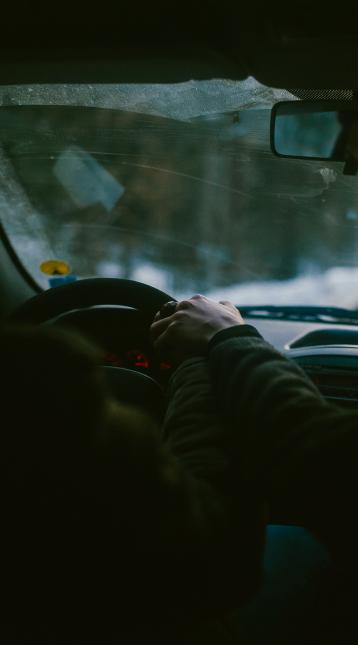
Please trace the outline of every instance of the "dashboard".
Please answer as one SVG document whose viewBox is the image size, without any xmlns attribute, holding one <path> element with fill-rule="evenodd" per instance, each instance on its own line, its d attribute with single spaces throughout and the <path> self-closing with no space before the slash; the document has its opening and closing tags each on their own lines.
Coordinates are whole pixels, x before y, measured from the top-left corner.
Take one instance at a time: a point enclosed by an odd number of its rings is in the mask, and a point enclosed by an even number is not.
<svg viewBox="0 0 358 645">
<path fill-rule="evenodd" d="M 133 370 L 149 376 L 162 385 L 166 384 L 173 370 L 172 364 L 165 359 L 158 357 L 152 346 L 149 335 L 149 327 L 152 321 L 148 319 L 146 315 L 136 309 L 111 305 L 113 306 L 100 306 L 81 309 L 63 314 L 48 322 L 74 330 L 84 335 L 100 349 L 103 357 L 103 365 L 107 367 L 122 368 Z"/>
<path fill-rule="evenodd" d="M 358 408 L 358 326 L 295 321 L 275 320 L 246 317 L 246 321 L 255 326 L 265 339 L 286 356 L 300 365 L 325 397 L 341 406 Z M 103 365 L 109 367 L 118 367 L 133 370 L 149 376 L 162 386 L 167 383 L 174 369 L 172 364 L 167 360 L 158 356 L 154 351 L 149 338 L 149 328 L 151 321 L 141 312 L 133 308 L 121 306 L 97 306 L 65 313 L 49 322 L 71 328 L 85 335 L 100 348 L 103 355 Z"/>
<path fill-rule="evenodd" d="M 345 325 L 307 322 L 303 321 L 286 321 L 250 319 L 250 323 L 256 327 L 265 339 L 291 360 L 295 361 L 306 373 L 327 400 L 342 407 L 358 408 L 358 327 L 354 325 Z"/>
<path fill-rule="evenodd" d="M 104 351 L 103 358 L 103 365 L 111 367 L 120 367 L 137 371 L 150 375 L 158 375 L 160 380 L 162 380 L 169 376 L 173 368 L 171 363 L 166 360 L 159 360 L 154 356 L 150 350 L 137 347 L 133 347 L 128 349 L 117 350 L 117 352 L 111 351 Z"/>
</svg>

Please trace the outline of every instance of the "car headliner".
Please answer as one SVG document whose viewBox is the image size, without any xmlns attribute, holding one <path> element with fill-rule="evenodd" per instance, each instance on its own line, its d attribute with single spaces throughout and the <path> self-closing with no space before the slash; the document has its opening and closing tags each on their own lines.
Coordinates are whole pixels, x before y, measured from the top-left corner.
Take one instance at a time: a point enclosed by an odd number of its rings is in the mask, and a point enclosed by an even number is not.
<svg viewBox="0 0 358 645">
<path fill-rule="evenodd" d="M 88 2 L 79 0 L 75 3 L 65 0 L 58 5 L 50 5 L 46 2 L 26 2 L 2 8 L 2 25 L 6 24 L 0 43 L 0 80 L 1 84 L 68 82 L 120 83 L 127 82 L 168 83 L 196 79 L 222 78 L 241 79 L 252 76 L 265 85 L 292 88 L 355 88 L 357 72 L 352 64 L 358 54 L 358 10 L 343 2 L 333 11 L 321 0 L 314 3 L 296 0 L 284 3 L 255 1 L 233 4 L 231 0 L 207 1 L 205 6 L 184 0 L 174 5 L 158 0 L 142 5 L 125 6 L 117 0 L 103 0 L 97 8 L 89 10 Z"/>
</svg>

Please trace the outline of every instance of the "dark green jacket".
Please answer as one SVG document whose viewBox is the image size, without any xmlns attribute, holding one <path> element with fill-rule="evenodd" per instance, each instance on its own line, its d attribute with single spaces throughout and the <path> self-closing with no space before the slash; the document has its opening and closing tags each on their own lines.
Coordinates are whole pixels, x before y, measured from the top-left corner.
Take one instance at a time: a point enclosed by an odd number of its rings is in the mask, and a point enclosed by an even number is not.
<svg viewBox="0 0 358 645">
<path fill-rule="evenodd" d="M 172 526 L 177 528 L 173 542 L 173 562 L 176 562 L 175 552 L 179 553 L 180 563 L 175 571 L 185 590 L 178 603 L 195 615 L 213 616 L 223 611 L 236 608 L 248 600 L 260 585 L 265 531 L 265 508 L 263 496 L 250 488 L 243 479 L 242 474 L 231 459 L 232 427 L 217 409 L 211 386 L 207 361 L 199 357 L 185 361 L 172 376 L 168 391 L 169 402 L 162 430 L 162 442 L 167 452 L 167 458 L 180 480 L 180 488 L 186 500 L 188 534 L 183 531 L 184 514 L 178 523 L 177 511 L 172 504 Z"/>
<path fill-rule="evenodd" d="M 233 434 L 233 446 L 232 459 L 243 474 L 250 487 L 264 494 L 270 505 L 271 520 L 304 525 L 317 533 L 340 558 L 348 557 L 351 563 L 355 555 L 357 540 L 356 521 L 358 461 L 358 412 L 344 410 L 326 401 L 303 371 L 267 343 L 252 326 L 242 325 L 220 332 L 211 341 L 208 353 L 208 363 L 213 393 L 217 407 L 230 426 Z"/>
</svg>

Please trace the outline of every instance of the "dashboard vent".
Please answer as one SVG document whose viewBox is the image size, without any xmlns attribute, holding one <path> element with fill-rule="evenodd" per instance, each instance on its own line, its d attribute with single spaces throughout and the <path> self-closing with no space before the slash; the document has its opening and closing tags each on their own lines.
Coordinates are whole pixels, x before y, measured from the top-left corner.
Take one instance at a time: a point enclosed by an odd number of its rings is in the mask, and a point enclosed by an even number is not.
<svg viewBox="0 0 358 645">
<path fill-rule="evenodd" d="M 330 401 L 344 407 L 358 408 L 358 373 L 345 370 L 334 370 L 329 368 L 306 366 L 303 367 L 310 378 L 315 384 L 325 398 Z"/>
<path fill-rule="evenodd" d="M 344 329 L 319 329 L 310 332 L 298 338 L 289 345 L 290 349 L 319 346 L 342 345 L 358 346 L 358 330 Z"/>
<path fill-rule="evenodd" d="M 349 355 L 353 350 L 346 350 L 348 354 L 344 355 L 343 347 L 340 354 L 332 355 L 324 353 L 330 348 L 314 348 L 310 350 L 303 350 L 297 349 L 290 352 L 291 357 L 306 373 L 326 399 L 343 407 L 358 408 L 358 349 L 355 350 L 356 355 Z M 307 351 L 306 355 L 303 354 Z"/>
</svg>

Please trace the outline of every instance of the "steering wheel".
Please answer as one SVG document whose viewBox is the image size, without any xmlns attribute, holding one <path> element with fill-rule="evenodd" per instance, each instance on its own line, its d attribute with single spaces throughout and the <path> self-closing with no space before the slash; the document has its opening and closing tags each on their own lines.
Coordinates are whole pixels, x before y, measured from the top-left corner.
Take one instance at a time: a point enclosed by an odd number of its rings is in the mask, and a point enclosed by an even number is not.
<svg viewBox="0 0 358 645">
<path fill-rule="evenodd" d="M 142 311 L 152 318 L 162 305 L 169 300 L 174 300 L 171 296 L 149 285 L 131 280 L 112 278 L 92 278 L 77 281 L 44 291 L 27 301 L 17 309 L 11 317 L 12 321 L 21 323 L 36 324 L 44 323 L 50 319 L 76 309 L 101 305 L 121 305 L 135 308 Z"/>
<path fill-rule="evenodd" d="M 111 278 L 91 278 L 63 285 L 43 292 L 28 300 L 15 311 L 10 318 L 11 322 L 22 324 L 46 324 L 59 317 L 63 321 L 82 309 L 93 308 L 105 305 L 107 309 L 119 305 L 135 309 L 142 313 L 149 325 L 155 314 L 163 304 L 170 300 L 174 300 L 171 296 L 149 285 L 130 280 Z M 158 419 L 162 419 L 165 409 L 165 398 L 162 388 L 153 378 L 133 370 L 116 367 L 110 367 L 102 366 L 110 388 L 117 399 L 123 402 L 132 404 L 149 412 Z"/>
</svg>

